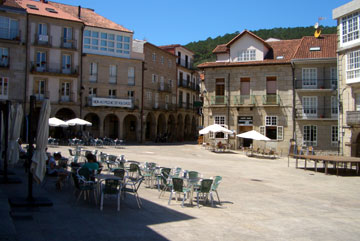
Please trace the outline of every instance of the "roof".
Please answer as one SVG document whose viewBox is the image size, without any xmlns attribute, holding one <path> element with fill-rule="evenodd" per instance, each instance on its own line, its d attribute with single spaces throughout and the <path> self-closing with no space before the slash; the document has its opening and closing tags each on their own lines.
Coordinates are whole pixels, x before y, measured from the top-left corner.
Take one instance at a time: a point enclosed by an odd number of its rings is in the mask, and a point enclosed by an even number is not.
<svg viewBox="0 0 360 241">
<path fill-rule="evenodd" d="M 15 0 L 8 0 L 2 3 L 4 4 L 1 5 L 14 8 L 18 8 L 23 9 Z"/>
<path fill-rule="evenodd" d="M 178 44 L 171 44 L 173 45 L 169 45 L 157 46 L 160 48 L 172 53 L 176 55 L 175 50 L 175 48 L 180 47 L 185 49 L 190 52 L 194 54 L 194 52 L 187 48 L 182 45 Z"/>
<path fill-rule="evenodd" d="M 271 48 L 269 44 L 264 40 L 258 36 L 247 30 L 245 30 L 236 36 L 226 44 L 218 45 L 213 51 L 213 53 L 224 53 L 229 51 L 231 45 L 235 42 L 240 38 L 246 34 L 250 34 L 249 35 L 263 43 L 267 48 Z"/>
<path fill-rule="evenodd" d="M 267 43 L 269 47 L 269 51 L 262 61 L 233 62 L 209 62 L 203 63 L 197 66 L 199 68 L 216 67 L 243 66 L 259 65 L 290 64 L 292 60 L 297 59 L 321 59 L 336 58 L 337 36 L 336 34 L 325 34 L 316 39 L 314 36 L 305 36 L 300 39 L 287 40 L 283 40 L 268 42 Z M 229 51 L 229 44 L 231 41 L 227 44 L 218 45 L 214 50 L 213 53 L 223 53 Z M 321 49 L 315 48 L 315 51 L 309 49 L 313 47 L 319 47 Z M 236 36 L 232 41 L 235 41 Z"/>
<path fill-rule="evenodd" d="M 148 45 L 158 49 L 163 52 L 167 54 L 173 56 L 171 57 L 177 58 L 177 56 L 171 52 L 167 51 L 167 50 L 153 44 L 149 42 L 145 41 L 145 45 Z"/>
<path fill-rule="evenodd" d="M 294 40 L 283 40 L 271 42 L 267 43 L 269 47 L 269 51 L 265 57 L 264 60 L 260 61 L 235 62 L 207 62 L 196 66 L 200 68 L 212 67 L 216 67 L 239 66 L 262 65 L 286 64 L 290 64 L 290 63 L 301 40 L 299 38 Z M 219 49 L 224 48 L 223 45 L 218 45 Z M 283 56 L 279 59 L 277 59 L 278 56 Z M 216 53 L 222 53 L 221 51 Z"/>
<path fill-rule="evenodd" d="M 313 36 L 307 36 L 303 37 L 299 46 L 293 59 L 309 59 L 332 58 L 336 58 L 337 36 L 336 34 L 325 34 L 318 37 L 320 38 L 316 38 Z M 314 48 L 315 47 L 320 47 L 320 50 L 310 51 L 310 48 Z"/>
<path fill-rule="evenodd" d="M 130 30 L 96 13 L 93 9 L 85 8 L 80 8 L 80 17 L 81 21 L 83 21 L 85 25 L 93 27 L 97 27 L 101 28 L 114 30 L 126 32 L 130 33 L 134 32 Z M 68 13 L 72 16 L 79 20 L 78 16 L 79 12 L 79 6 L 74 6 L 60 3 L 52 2 L 49 1 L 49 5 L 51 5 Z"/>
<path fill-rule="evenodd" d="M 57 7 L 41 1 L 23 0 L 8 0 L 5 2 L 12 2 L 12 4 L 16 4 L 14 2 L 21 7 L 26 10 L 28 14 L 37 15 L 41 16 L 54 18 L 72 21 L 81 22 L 83 22 L 81 20 L 77 18 Z"/>
</svg>

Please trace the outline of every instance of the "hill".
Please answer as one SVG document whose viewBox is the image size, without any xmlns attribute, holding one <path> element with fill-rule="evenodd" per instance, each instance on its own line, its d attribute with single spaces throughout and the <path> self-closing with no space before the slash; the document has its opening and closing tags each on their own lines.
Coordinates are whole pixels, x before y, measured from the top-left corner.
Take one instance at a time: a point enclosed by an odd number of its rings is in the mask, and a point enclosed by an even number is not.
<svg viewBox="0 0 360 241">
<path fill-rule="evenodd" d="M 214 38 L 210 38 L 210 37 L 205 40 L 198 41 L 190 43 L 184 46 L 191 50 L 195 53 L 194 60 L 194 65 L 196 66 L 201 63 L 209 61 L 215 61 L 215 56 L 213 56 L 212 51 L 217 45 L 227 43 L 239 33 L 238 31 L 231 34 L 227 34 Z M 263 29 L 252 31 L 250 31 L 265 40 L 269 38 L 275 38 L 284 40 L 291 39 L 298 39 L 304 36 L 312 36 L 314 33 L 314 29 L 313 25 L 308 27 L 283 28 Z M 336 34 L 336 27 L 320 26 L 323 34 Z"/>
</svg>

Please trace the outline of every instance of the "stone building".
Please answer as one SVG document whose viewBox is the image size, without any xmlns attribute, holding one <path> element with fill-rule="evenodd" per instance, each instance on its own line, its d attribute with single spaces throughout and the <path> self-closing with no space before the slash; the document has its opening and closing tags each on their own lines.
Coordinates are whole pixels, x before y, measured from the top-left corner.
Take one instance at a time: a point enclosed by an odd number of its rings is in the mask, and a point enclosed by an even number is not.
<svg viewBox="0 0 360 241">
<path fill-rule="evenodd" d="M 93 126 L 84 128 L 88 133 L 94 137 L 102 137 L 119 138 L 128 141 L 140 141 L 141 137 L 141 120 L 140 116 L 142 103 L 142 77 L 143 73 L 142 60 L 138 59 L 132 57 L 132 41 L 133 31 L 127 29 L 122 26 L 111 21 L 96 13 L 91 9 L 56 3 L 51 4 L 71 14 L 72 16 L 77 17 L 84 23 L 82 46 L 82 73 L 80 83 L 80 93 L 81 97 L 80 106 L 80 117 L 91 122 Z"/>
<path fill-rule="evenodd" d="M 360 16 L 359 12 L 360 8 L 360 1 L 352 1 L 333 10 L 333 19 L 337 19 L 337 28 L 338 44 L 337 48 L 338 76 L 338 91 L 340 101 L 339 106 L 339 129 L 340 153 L 346 156 L 355 156 L 360 157 L 360 56 L 360 26 L 359 28 Z"/>
<path fill-rule="evenodd" d="M 0 31 L 0 100 L 11 100 L 20 103 L 24 103 L 25 98 L 26 74 L 25 70 L 26 62 L 23 60 L 26 59 L 26 11 L 19 5 L 15 2 L 11 2 L 5 1 L 0 7 L 0 20 L 1 24 Z"/>
<path fill-rule="evenodd" d="M 177 132 L 176 136 L 178 141 L 187 140 L 194 140 L 197 135 L 197 128 L 200 122 L 199 108 L 200 106 L 196 103 L 199 103 L 199 88 L 200 80 L 198 72 L 195 69 L 193 65 L 194 53 L 185 47 L 178 44 L 162 46 L 159 47 L 177 56 L 177 60 L 176 64 L 177 68 L 177 115 L 176 119 L 177 127 Z"/>
<path fill-rule="evenodd" d="M 223 125 L 238 134 L 251 130 L 255 130 L 268 137 L 272 140 L 267 142 L 265 147 L 276 149 L 279 153 L 284 154 L 288 152 L 290 139 L 296 139 L 298 145 L 315 145 L 316 150 L 331 149 L 331 127 L 337 124 L 335 116 L 328 117 L 326 130 L 322 130 L 321 134 L 326 132 L 326 138 L 329 137 L 325 145 L 315 143 L 316 134 L 309 137 L 308 126 L 312 126 L 325 120 L 323 115 L 332 112 L 321 112 L 325 106 L 325 102 L 330 100 L 334 93 L 333 89 L 321 90 L 320 84 L 324 78 L 328 78 L 326 84 L 330 81 L 330 68 L 336 67 L 333 54 L 335 49 L 331 50 L 331 58 L 327 59 L 328 48 L 324 50 L 318 50 L 320 54 L 316 60 L 309 52 L 312 43 L 321 44 L 313 37 L 291 40 L 281 40 L 273 39 L 266 41 L 246 30 L 226 44 L 218 45 L 213 52 L 216 56 L 216 62 L 210 62 L 199 65 L 204 74 L 204 80 L 201 92 L 204 100 L 203 110 L 204 120 L 204 127 L 215 123 Z M 214 141 L 229 142 L 233 148 L 239 148 L 252 146 L 263 148 L 266 143 L 239 138 L 234 135 L 226 135 L 219 133 L 215 135 L 210 134 L 205 137 L 205 141 Z M 322 74 L 311 76 L 310 81 L 320 82 L 313 89 L 303 88 L 302 80 L 307 80 L 307 69 L 317 69 Z M 320 101 L 321 106 L 307 105 L 310 97 Z M 330 42 L 335 38 L 326 36 L 324 42 Z M 308 110 L 313 116 L 309 119 Z"/>
</svg>

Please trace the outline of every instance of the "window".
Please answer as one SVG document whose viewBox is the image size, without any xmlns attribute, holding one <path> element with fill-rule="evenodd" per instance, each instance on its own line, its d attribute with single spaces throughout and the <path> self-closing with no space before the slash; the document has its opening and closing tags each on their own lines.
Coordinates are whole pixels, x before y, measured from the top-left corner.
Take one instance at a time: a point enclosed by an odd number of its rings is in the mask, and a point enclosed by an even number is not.
<svg viewBox="0 0 360 241">
<path fill-rule="evenodd" d="M 169 105 L 169 97 L 167 94 L 165 97 L 165 109 L 168 109 Z"/>
<path fill-rule="evenodd" d="M 9 65 L 9 55 L 8 48 L 1 48 L 0 46 L 0 66 L 3 67 L 8 67 Z"/>
<path fill-rule="evenodd" d="M 317 86 L 317 69 L 315 68 L 303 68 L 302 71 L 302 87 L 305 88 L 316 88 Z"/>
<path fill-rule="evenodd" d="M 224 116 L 214 116 L 214 124 L 218 124 L 222 126 L 227 128 L 226 121 L 226 117 Z M 221 132 L 217 133 L 216 134 L 215 136 L 213 132 L 210 132 L 210 136 L 208 137 L 213 138 L 222 138 L 227 139 L 228 137 L 228 135 Z"/>
<path fill-rule="evenodd" d="M 44 80 L 35 80 L 34 87 L 34 93 L 36 97 L 37 100 L 43 100 L 45 97 L 45 85 L 46 81 Z"/>
<path fill-rule="evenodd" d="M 256 50 L 254 49 L 247 49 L 249 50 L 244 50 L 239 52 L 238 57 L 238 61 L 251 61 L 256 60 Z"/>
<path fill-rule="evenodd" d="M 171 68 L 172 66 L 172 62 L 169 58 L 168 63 L 168 67 Z"/>
<path fill-rule="evenodd" d="M 164 83 L 165 85 L 164 81 L 164 77 L 162 76 L 160 76 L 160 90 L 164 90 L 165 88 Z"/>
<path fill-rule="evenodd" d="M 152 83 L 156 83 L 158 78 L 159 77 L 155 74 L 152 74 Z"/>
<path fill-rule="evenodd" d="M 151 91 L 147 91 L 146 97 L 147 95 L 147 101 L 150 102 L 152 101 L 152 92 Z"/>
<path fill-rule="evenodd" d="M 131 86 L 135 85 L 135 68 L 133 67 L 129 67 L 128 70 L 128 85 L 133 85 Z"/>
<path fill-rule="evenodd" d="M 336 67 L 332 67 L 331 69 L 330 67 L 330 77 L 332 89 L 336 89 L 337 87 L 337 69 Z"/>
<path fill-rule="evenodd" d="M 97 93 L 97 88 L 90 87 L 89 90 L 89 97 L 96 97 Z"/>
<path fill-rule="evenodd" d="M 73 40 L 72 32 L 72 28 L 68 27 L 64 27 L 63 32 L 63 47 L 67 48 L 71 48 L 72 46 L 72 38 Z"/>
<path fill-rule="evenodd" d="M 331 145 L 337 147 L 338 145 L 338 139 L 339 141 L 338 136 L 339 138 L 338 126 L 332 126 L 331 129 Z"/>
<path fill-rule="evenodd" d="M 173 87 L 173 80 L 169 79 L 168 82 L 169 88 L 172 89 Z"/>
<path fill-rule="evenodd" d="M 117 81 L 117 66 L 115 65 L 110 65 L 109 68 L 109 83 L 116 83 Z"/>
<path fill-rule="evenodd" d="M 134 91 L 128 91 L 128 98 L 133 99 L 135 95 Z"/>
<path fill-rule="evenodd" d="M 48 35 L 47 24 L 43 23 L 39 23 L 38 26 L 38 42 L 43 43 L 47 43 L 49 39 Z"/>
<path fill-rule="evenodd" d="M 65 54 L 62 57 L 62 73 L 69 74 L 71 73 L 71 55 Z"/>
<path fill-rule="evenodd" d="M 5 39 L 15 39 L 19 37 L 19 24 L 18 20 L 13 19 L 6 17 L 0 16 L 0 38 Z"/>
<path fill-rule="evenodd" d="M 126 55 L 130 54 L 130 37 L 122 35 L 118 35 L 111 33 L 100 32 L 91 30 L 84 30 L 84 41 L 83 43 L 85 52 L 92 52 L 88 50 L 93 50 L 98 51 L 98 50 L 109 53 L 111 55 L 119 55 L 126 54 Z"/>
<path fill-rule="evenodd" d="M 276 116 L 266 116 L 265 119 L 265 126 L 260 126 L 259 131 L 260 129 L 260 133 L 264 135 L 273 140 L 283 140 L 284 136 L 283 135 L 283 126 L 278 126 L 278 117 Z"/>
<path fill-rule="evenodd" d="M 309 125 L 303 127 L 303 145 L 308 146 L 317 146 L 317 126 Z"/>
<path fill-rule="evenodd" d="M 61 85 L 61 101 L 67 102 L 70 101 L 70 82 L 63 82 Z"/>
<path fill-rule="evenodd" d="M 181 91 L 179 91 L 178 101 L 180 101 L 178 103 L 180 108 L 184 107 L 183 106 L 183 92 Z"/>
<path fill-rule="evenodd" d="M 318 101 L 317 96 L 305 96 L 301 99 L 303 99 L 303 113 L 304 117 L 316 117 L 317 115 L 317 107 Z"/>
<path fill-rule="evenodd" d="M 116 98 L 116 90 L 114 89 L 109 89 L 109 98 Z"/>
<path fill-rule="evenodd" d="M 164 57 L 162 55 L 160 58 L 160 63 L 163 64 L 164 64 Z"/>
<path fill-rule="evenodd" d="M 0 77 L 0 98 L 3 99 L 7 99 L 8 97 L 8 90 L 9 78 L 5 77 Z"/>
<path fill-rule="evenodd" d="M 347 55 L 346 75 L 346 78 L 349 79 L 355 79 L 360 77 L 360 50 L 356 50 L 358 51 L 349 52 Z"/>
<path fill-rule="evenodd" d="M 152 61 L 155 62 L 156 62 L 156 53 L 152 53 Z"/>
<path fill-rule="evenodd" d="M 176 105 L 176 96 L 173 96 L 172 99 L 172 104 L 175 105 Z"/>
<path fill-rule="evenodd" d="M 338 113 L 338 101 L 337 96 L 331 96 L 331 116 L 333 117 L 337 117 Z"/>
<path fill-rule="evenodd" d="M 250 95 L 250 78 L 240 78 L 240 93 L 243 97 L 243 95 L 246 96 Z"/>
<path fill-rule="evenodd" d="M 356 93 L 355 96 L 355 111 L 360 111 L 360 94 L 358 93 Z"/>
<path fill-rule="evenodd" d="M 215 95 L 216 93 L 215 100 L 215 104 L 225 104 L 225 96 L 224 98 L 225 92 L 225 79 L 221 78 L 222 79 L 216 79 L 216 84 Z"/>
<path fill-rule="evenodd" d="M 97 63 L 93 62 L 91 63 L 90 64 L 90 74 L 89 72 L 90 76 L 90 82 L 96 82 L 97 80 Z"/>
<path fill-rule="evenodd" d="M 345 43 L 350 42 L 354 40 L 359 39 L 359 14 L 360 13 L 356 12 L 354 13 L 342 18 L 342 43 Z"/>
<path fill-rule="evenodd" d="M 46 52 L 38 51 L 36 55 L 36 70 L 40 72 L 44 72 L 46 69 Z"/>
<path fill-rule="evenodd" d="M 155 101 L 154 106 L 156 109 L 159 107 L 159 93 L 155 93 L 154 103 Z"/>
</svg>

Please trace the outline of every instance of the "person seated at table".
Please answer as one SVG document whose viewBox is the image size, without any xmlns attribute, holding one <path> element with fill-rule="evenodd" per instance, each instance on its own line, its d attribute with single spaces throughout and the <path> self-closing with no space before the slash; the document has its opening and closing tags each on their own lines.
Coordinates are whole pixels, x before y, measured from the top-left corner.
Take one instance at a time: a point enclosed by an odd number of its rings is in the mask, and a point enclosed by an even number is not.
<svg viewBox="0 0 360 241">
<path fill-rule="evenodd" d="M 67 176 L 67 174 L 60 166 L 56 165 L 56 161 L 59 161 L 62 157 L 60 153 L 58 152 L 53 155 L 54 156 L 49 156 L 49 158 L 47 161 L 48 164 L 47 169 L 47 175 L 52 176 L 57 176 L 58 178 L 56 185 L 57 190 L 58 189 L 61 189 L 62 184 L 65 179 Z"/>
<path fill-rule="evenodd" d="M 217 148 L 220 149 L 224 148 L 223 147 L 223 145 L 221 141 L 220 140 L 217 144 Z"/>
<path fill-rule="evenodd" d="M 94 154 L 90 153 L 89 152 L 86 156 L 87 160 L 87 164 L 86 162 L 82 167 L 84 168 L 84 167 L 89 169 L 91 171 L 95 171 L 99 170 L 99 164 L 96 160 L 96 156 Z"/>
</svg>

